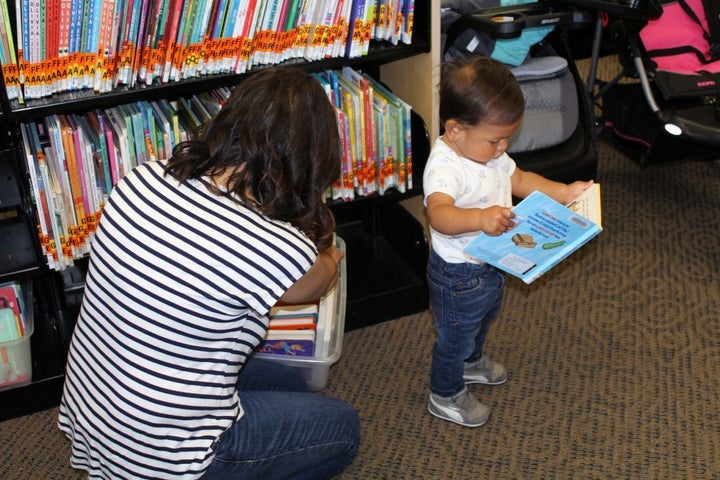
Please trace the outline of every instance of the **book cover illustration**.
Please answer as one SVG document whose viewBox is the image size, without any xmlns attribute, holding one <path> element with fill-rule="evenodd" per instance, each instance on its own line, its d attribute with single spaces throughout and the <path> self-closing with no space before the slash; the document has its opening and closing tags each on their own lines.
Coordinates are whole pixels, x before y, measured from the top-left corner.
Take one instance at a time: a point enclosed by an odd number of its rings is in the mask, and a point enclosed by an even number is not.
<svg viewBox="0 0 720 480">
<path fill-rule="evenodd" d="M 0 283 L 0 342 L 6 342 L 22 338 L 25 334 L 25 320 L 22 313 L 20 285 L 14 282 Z"/>
<path fill-rule="evenodd" d="M 27 358 L 29 351 L 29 342 L 27 338 L 32 334 L 31 320 L 24 315 L 26 305 L 23 299 L 21 287 L 15 282 L 0 283 L 0 391 L 30 381 L 30 363 Z"/>
<path fill-rule="evenodd" d="M 464 248 L 467 254 L 493 265 L 529 284 L 548 271 L 602 231 L 602 227 L 597 223 L 540 192 L 535 191 L 513 208 L 515 215 L 515 226 L 509 231 L 497 236 L 493 236 L 481 233 Z"/>
<path fill-rule="evenodd" d="M 281 355 L 311 357 L 314 355 L 315 335 L 315 330 L 268 330 L 266 337 L 259 345 L 256 350 L 258 352 Z"/>
</svg>

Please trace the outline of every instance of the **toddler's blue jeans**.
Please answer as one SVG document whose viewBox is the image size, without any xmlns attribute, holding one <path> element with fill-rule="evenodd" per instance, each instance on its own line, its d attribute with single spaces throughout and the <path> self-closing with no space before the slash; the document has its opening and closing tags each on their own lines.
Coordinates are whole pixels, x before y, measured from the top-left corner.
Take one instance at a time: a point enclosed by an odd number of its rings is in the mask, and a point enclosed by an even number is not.
<svg viewBox="0 0 720 480">
<path fill-rule="evenodd" d="M 489 264 L 461 263 L 447 263 L 438 254 L 431 250 L 428 263 L 427 276 L 429 287 L 430 304 L 434 318 L 434 324 L 437 334 L 432 354 L 430 385 L 431 392 L 444 397 L 454 396 L 466 387 L 463 379 L 464 363 L 479 360 L 483 354 L 483 348 L 490 325 L 497 315 L 501 306 L 504 288 L 505 278 L 503 273 Z"/>
<path fill-rule="evenodd" d="M 329 479 L 338 474 L 353 461 L 358 449 L 360 432 L 358 415 L 352 406 L 345 402 L 316 393 L 309 392 L 305 381 L 293 368 L 279 363 L 251 357 L 239 376 L 238 389 L 245 415 L 221 436 L 215 446 L 215 457 L 203 479 L 212 480 L 235 479 L 257 479 L 268 480 L 279 479 L 310 480 Z"/>
</svg>

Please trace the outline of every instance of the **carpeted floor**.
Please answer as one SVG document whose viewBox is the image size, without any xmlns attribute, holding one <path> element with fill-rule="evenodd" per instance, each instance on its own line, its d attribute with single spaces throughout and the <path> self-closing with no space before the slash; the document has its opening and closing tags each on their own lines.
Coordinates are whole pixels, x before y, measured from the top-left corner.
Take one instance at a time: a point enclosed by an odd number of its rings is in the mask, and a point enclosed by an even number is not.
<svg viewBox="0 0 720 480">
<path fill-rule="evenodd" d="M 364 432 L 361 454 L 341 479 L 720 479 L 720 241 L 720 163 L 685 163 L 640 167 L 601 144 L 601 171 L 605 231 L 591 244 L 531 286 L 511 280 L 501 315 L 488 339 L 488 352 L 509 367 L 509 383 L 495 387 L 472 385 L 470 390 L 493 408 L 490 423 L 475 430 L 436 420 L 425 411 L 430 350 L 434 339 L 427 312 L 348 334 L 341 363 L 333 371 L 327 393 L 349 400 L 359 408 Z"/>
<path fill-rule="evenodd" d="M 420 479 L 720 479 L 720 241 L 720 162 L 685 162 L 641 166 L 601 142 L 599 179 L 603 188 L 603 233 L 580 251 L 530 286 L 510 278 L 502 311 L 489 336 L 487 352 L 508 367 L 510 379 L 505 385 L 493 387 L 471 385 L 471 391 L 493 408 L 489 423 L 473 430 L 435 419 L 426 412 L 428 370 L 433 337 L 430 315 L 426 312 L 346 333 L 341 358 L 331 369 L 326 394 L 349 401 L 358 409 L 362 422 L 362 443 L 356 462 L 341 475 L 341 480 Z M 74 479 L 82 477 L 67 466 L 68 445 L 55 426 L 56 409 L 0 423 L 0 479 Z"/>
</svg>

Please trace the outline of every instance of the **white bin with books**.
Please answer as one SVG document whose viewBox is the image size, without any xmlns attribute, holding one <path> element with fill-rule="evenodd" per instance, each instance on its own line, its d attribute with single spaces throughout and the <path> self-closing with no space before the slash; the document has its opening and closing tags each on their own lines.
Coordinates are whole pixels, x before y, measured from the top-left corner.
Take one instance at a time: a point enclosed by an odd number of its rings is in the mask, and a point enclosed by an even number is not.
<svg viewBox="0 0 720 480">
<path fill-rule="evenodd" d="M 20 387 L 30 383 L 32 376 L 32 364 L 30 338 L 33 332 L 32 297 L 32 282 L 25 282 L 21 285 L 15 282 L 0 284 L 0 391 Z"/>
<path fill-rule="evenodd" d="M 313 352 L 311 356 L 295 355 L 291 353 L 283 354 L 256 352 L 255 357 L 278 362 L 298 369 L 307 382 L 310 389 L 316 391 L 323 389 L 327 385 L 330 367 L 340 358 L 342 347 L 345 319 L 347 280 L 345 258 L 340 263 L 340 271 L 337 284 L 324 296 L 320 299 L 317 309 L 317 326 L 315 330 Z M 338 249 L 345 251 L 345 243 L 340 237 L 336 237 L 336 245 Z"/>
</svg>

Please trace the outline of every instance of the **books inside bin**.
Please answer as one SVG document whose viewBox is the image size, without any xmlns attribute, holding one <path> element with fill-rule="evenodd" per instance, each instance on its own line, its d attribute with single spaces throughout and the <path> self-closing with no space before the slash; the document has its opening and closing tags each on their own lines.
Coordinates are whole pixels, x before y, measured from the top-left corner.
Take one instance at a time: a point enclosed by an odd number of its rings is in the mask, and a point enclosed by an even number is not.
<svg viewBox="0 0 720 480">
<path fill-rule="evenodd" d="M 32 282 L 7 282 L 0 285 L 0 391 L 15 388 L 29 384 L 32 378 L 32 369 L 30 339 L 33 332 L 32 297 Z"/>
<path fill-rule="evenodd" d="M 299 323 L 305 322 L 317 312 L 317 322 L 314 329 L 309 326 L 297 330 L 287 329 L 283 333 L 277 328 L 275 338 L 266 339 L 258 348 L 255 357 L 279 362 L 300 369 L 311 390 L 319 390 L 325 387 L 330 366 L 338 360 L 341 354 L 345 319 L 346 293 L 346 262 L 344 258 L 340 263 L 340 271 L 337 284 L 315 304 L 308 304 L 276 310 L 276 315 L 270 317 L 281 321 L 293 319 Z M 337 248 L 345 252 L 345 244 L 341 238 L 336 237 Z M 268 344 L 279 350 L 271 354 L 272 349 Z M 283 334 L 286 342 L 280 341 Z"/>
<path fill-rule="evenodd" d="M 315 356 L 316 337 L 322 338 L 328 321 L 327 317 L 323 317 L 319 323 L 319 300 L 317 303 L 276 305 L 270 312 L 268 331 L 262 343 L 258 346 L 257 350 L 264 353 L 284 355 L 303 356 Z"/>
</svg>

